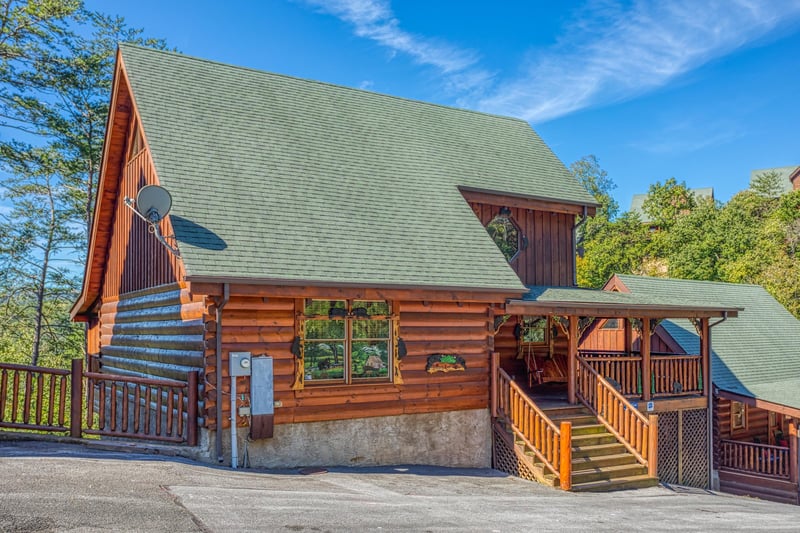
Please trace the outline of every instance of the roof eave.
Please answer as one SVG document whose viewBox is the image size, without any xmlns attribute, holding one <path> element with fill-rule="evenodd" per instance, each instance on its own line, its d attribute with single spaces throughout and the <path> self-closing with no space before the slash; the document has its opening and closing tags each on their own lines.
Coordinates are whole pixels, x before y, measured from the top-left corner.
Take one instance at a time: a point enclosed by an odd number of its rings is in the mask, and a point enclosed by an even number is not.
<svg viewBox="0 0 800 533">
<path fill-rule="evenodd" d="M 558 301 L 547 302 L 518 300 L 509 300 L 506 305 L 506 312 L 510 314 L 552 314 L 568 316 L 600 316 L 606 318 L 624 318 L 628 317 L 645 318 L 686 318 L 737 317 L 741 308 L 723 307 L 703 307 L 648 304 L 632 304 Z"/>
</svg>

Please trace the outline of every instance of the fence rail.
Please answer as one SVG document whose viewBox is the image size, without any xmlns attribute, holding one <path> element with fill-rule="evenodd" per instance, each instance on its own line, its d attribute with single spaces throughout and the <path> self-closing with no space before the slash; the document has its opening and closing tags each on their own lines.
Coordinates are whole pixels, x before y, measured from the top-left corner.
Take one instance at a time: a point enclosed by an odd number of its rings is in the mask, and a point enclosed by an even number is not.
<svg viewBox="0 0 800 533">
<path fill-rule="evenodd" d="M 198 416 L 198 371 L 191 371 L 187 377 L 187 382 L 116 375 L 84 371 L 82 359 L 74 359 L 70 370 L 23 365 L 0 363 L 0 428 L 19 430 L 66 433 L 74 437 L 93 435 L 182 443 L 193 446 L 197 444 Z"/>
<path fill-rule="evenodd" d="M 722 439 L 721 444 L 721 461 L 720 466 L 742 472 L 764 475 L 789 480 L 791 476 L 790 447 L 784 447 Z"/>
</svg>

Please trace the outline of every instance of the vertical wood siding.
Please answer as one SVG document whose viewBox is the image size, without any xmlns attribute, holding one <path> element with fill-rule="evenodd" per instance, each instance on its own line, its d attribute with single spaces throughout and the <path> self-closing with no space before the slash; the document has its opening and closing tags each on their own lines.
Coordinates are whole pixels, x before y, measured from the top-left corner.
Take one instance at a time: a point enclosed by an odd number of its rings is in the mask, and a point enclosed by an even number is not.
<svg viewBox="0 0 800 533">
<path fill-rule="evenodd" d="M 148 230 L 148 225 L 134 214 L 132 210 L 124 204 L 124 197 L 136 198 L 137 193 L 143 186 L 158 184 L 148 148 L 134 155 L 124 168 L 116 201 L 111 241 L 106 262 L 102 295 L 103 301 L 130 292 L 182 281 L 184 275 L 182 263 L 163 246 Z M 168 218 L 161 222 L 161 230 L 165 236 L 174 234 Z"/>
<path fill-rule="evenodd" d="M 302 311 L 303 300 L 290 298 L 267 298 L 233 295 L 222 310 L 223 360 L 222 368 L 224 401 L 222 427 L 230 427 L 230 381 L 228 360 L 230 351 L 249 351 L 253 356 L 266 355 L 273 357 L 275 380 L 274 400 L 281 405 L 275 409 L 275 423 L 280 424 L 484 408 L 489 408 L 489 357 L 491 342 L 490 309 L 488 304 L 444 302 L 393 301 L 393 312 L 399 316 L 399 334 L 406 344 L 407 354 L 400 364 L 403 384 L 380 383 L 340 386 L 306 384 L 302 391 L 291 390 L 294 379 L 294 358 L 290 350 L 296 331 L 296 319 Z M 206 382 L 205 410 L 209 428 L 216 429 L 215 417 L 216 397 L 213 385 L 216 381 L 215 355 L 216 331 L 214 298 L 206 298 L 205 364 Z M 428 374 L 425 369 L 428 355 L 439 353 L 459 355 L 466 360 L 466 371 Z M 237 378 L 237 405 L 247 405 L 249 401 L 249 378 Z M 237 425 L 246 426 L 247 420 L 239 416 Z"/>
<path fill-rule="evenodd" d="M 519 227 L 523 236 L 527 239 L 528 245 L 515 259 L 511 261 L 511 265 L 525 285 L 561 286 L 573 286 L 573 265 L 574 243 L 572 228 L 575 222 L 575 215 L 519 208 L 511 208 L 511 216 Z M 499 212 L 500 206 L 470 202 L 470 206 L 485 227 Z"/>
</svg>

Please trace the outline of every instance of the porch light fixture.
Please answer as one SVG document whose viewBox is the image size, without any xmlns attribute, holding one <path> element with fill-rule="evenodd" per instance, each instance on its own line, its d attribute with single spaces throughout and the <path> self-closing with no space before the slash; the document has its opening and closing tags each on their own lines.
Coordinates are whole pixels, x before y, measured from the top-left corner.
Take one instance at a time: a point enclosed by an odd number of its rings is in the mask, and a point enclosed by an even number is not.
<svg viewBox="0 0 800 533">
<path fill-rule="evenodd" d="M 137 194 L 135 201 L 128 197 L 124 197 L 124 203 L 128 207 L 140 218 L 148 224 L 148 231 L 156 236 L 158 241 L 163 245 L 174 255 L 178 258 L 181 257 L 178 249 L 167 242 L 164 236 L 160 233 L 159 223 L 168 213 L 171 208 L 172 202 L 170 193 L 162 187 L 155 185 L 148 185 L 141 188 Z"/>
</svg>

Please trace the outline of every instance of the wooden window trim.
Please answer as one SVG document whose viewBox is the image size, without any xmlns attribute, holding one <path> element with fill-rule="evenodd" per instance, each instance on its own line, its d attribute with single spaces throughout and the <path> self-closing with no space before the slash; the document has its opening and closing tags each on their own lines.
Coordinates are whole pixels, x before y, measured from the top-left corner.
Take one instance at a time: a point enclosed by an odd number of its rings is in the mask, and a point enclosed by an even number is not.
<svg viewBox="0 0 800 533">
<path fill-rule="evenodd" d="M 731 412 L 730 416 L 731 422 L 731 431 L 743 431 L 747 429 L 747 421 L 748 407 L 746 403 L 735 401 L 731 401 Z M 737 425 L 735 421 L 737 417 L 736 414 L 737 410 L 737 406 L 741 406 L 741 424 Z"/>
<path fill-rule="evenodd" d="M 345 324 L 345 330 L 343 362 L 343 378 L 311 380 L 307 376 L 304 380 L 304 387 L 356 387 L 374 385 L 390 385 L 402 383 L 395 366 L 395 347 L 397 340 L 395 334 L 395 324 L 398 319 L 393 313 L 394 306 L 391 300 L 353 299 L 336 298 L 329 301 L 344 301 L 347 316 L 339 318 L 334 318 L 324 315 L 306 315 L 301 311 L 299 318 L 301 327 L 299 329 L 303 362 L 305 363 L 306 323 L 310 321 L 322 321 L 343 320 Z M 352 346 L 354 342 L 369 341 L 387 341 L 387 376 L 383 377 L 365 378 L 353 377 L 352 370 Z M 385 338 L 355 338 L 353 334 L 353 323 L 364 320 L 375 321 L 386 320 L 389 325 L 389 335 Z M 389 315 L 375 315 L 368 318 L 363 318 L 352 316 L 354 302 L 383 302 L 388 305 Z M 314 300 L 329 300 L 324 298 L 309 298 L 303 300 L 304 306 Z M 327 339 L 313 339 L 317 341 Z"/>
</svg>

